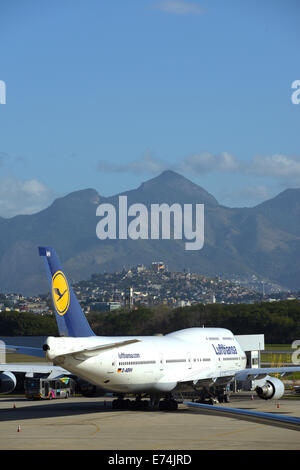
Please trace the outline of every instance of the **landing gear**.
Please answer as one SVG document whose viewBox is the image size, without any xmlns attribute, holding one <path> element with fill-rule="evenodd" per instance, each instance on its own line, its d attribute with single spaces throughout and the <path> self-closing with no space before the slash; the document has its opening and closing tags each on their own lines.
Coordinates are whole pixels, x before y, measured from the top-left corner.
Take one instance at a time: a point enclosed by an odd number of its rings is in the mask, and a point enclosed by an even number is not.
<svg viewBox="0 0 300 470">
<path fill-rule="evenodd" d="M 167 394 L 164 399 L 159 401 L 159 410 L 168 411 L 174 411 L 178 409 L 178 402 L 173 398 L 172 394 Z"/>
<path fill-rule="evenodd" d="M 164 399 L 159 402 L 159 410 L 164 411 L 174 411 L 178 409 L 178 404 L 176 400 L 172 399 Z"/>
<path fill-rule="evenodd" d="M 221 386 L 217 387 L 216 386 L 215 392 L 217 395 L 219 403 L 229 403 L 230 401 L 230 397 L 227 388 L 223 386 L 224 387 Z"/>
<path fill-rule="evenodd" d="M 113 400 L 112 403 L 112 408 L 115 409 L 128 409 L 129 407 L 129 400 L 125 399 L 123 394 L 119 394 L 117 399 Z"/>
<path fill-rule="evenodd" d="M 167 395 L 163 400 L 160 400 L 160 396 L 156 395 L 151 395 L 150 400 L 143 400 L 139 394 L 135 400 L 124 399 L 124 396 L 119 395 L 117 399 L 113 400 L 112 405 L 112 409 L 125 410 L 145 411 L 149 408 L 152 410 L 158 409 L 161 411 L 174 411 L 178 409 L 178 403 L 171 395 Z"/>
<path fill-rule="evenodd" d="M 212 396 L 204 398 L 202 398 L 195 400 L 196 402 L 197 403 L 213 405 L 215 405 L 219 403 L 218 399 Z"/>
<path fill-rule="evenodd" d="M 127 407 L 127 400 L 125 400 L 122 398 L 118 397 L 118 398 L 112 401 L 112 409 L 126 409 Z"/>
<path fill-rule="evenodd" d="M 138 396 L 137 396 L 135 401 L 130 402 L 130 409 L 137 410 L 145 410 L 147 409 L 149 405 L 149 401 L 147 400 L 142 400 L 140 395 Z"/>
<path fill-rule="evenodd" d="M 160 397 L 160 395 L 154 394 L 152 395 L 150 395 L 150 405 L 151 409 L 156 410 L 154 409 L 159 409 Z"/>
<path fill-rule="evenodd" d="M 219 402 L 216 398 L 212 397 L 211 396 L 208 400 L 208 404 L 213 405 L 215 405 L 219 403 Z"/>
<path fill-rule="evenodd" d="M 229 403 L 230 401 L 229 394 L 224 387 L 214 387 L 216 388 L 208 389 L 203 389 L 200 393 L 200 398 L 196 400 L 197 403 L 201 403 L 206 404 L 215 405 L 219 403 Z"/>
<path fill-rule="evenodd" d="M 134 410 L 145 410 L 148 408 L 149 402 L 148 400 L 142 400 L 140 395 L 138 396 L 137 396 L 135 401 L 127 399 L 125 399 L 121 396 L 119 396 L 115 401 L 114 399 L 112 403 L 112 407 L 113 409 Z"/>
<path fill-rule="evenodd" d="M 230 402 L 230 398 L 228 393 L 218 394 L 218 399 L 219 403 L 228 403 Z"/>
</svg>

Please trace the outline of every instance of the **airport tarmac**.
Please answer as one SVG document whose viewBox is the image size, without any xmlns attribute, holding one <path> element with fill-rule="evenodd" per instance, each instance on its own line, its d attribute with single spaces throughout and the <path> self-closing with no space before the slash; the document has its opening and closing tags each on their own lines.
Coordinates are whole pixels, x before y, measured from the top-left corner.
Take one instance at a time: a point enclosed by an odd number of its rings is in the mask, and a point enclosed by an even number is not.
<svg viewBox="0 0 300 470">
<path fill-rule="evenodd" d="M 105 449 L 110 450 L 209 450 L 300 450 L 300 431 L 240 419 L 215 415 L 215 406 L 212 406 L 212 413 L 195 410 L 180 404 L 177 411 L 130 411 L 112 410 L 110 398 L 87 398 L 83 397 L 46 401 L 31 401 L 19 396 L 8 395 L 0 397 L 0 450 L 7 450 L 55 450 L 73 450 Z M 249 394 L 233 396 L 228 406 L 300 417 L 300 399 L 284 398 L 278 402 L 262 400 L 255 396 L 254 398 Z"/>
</svg>

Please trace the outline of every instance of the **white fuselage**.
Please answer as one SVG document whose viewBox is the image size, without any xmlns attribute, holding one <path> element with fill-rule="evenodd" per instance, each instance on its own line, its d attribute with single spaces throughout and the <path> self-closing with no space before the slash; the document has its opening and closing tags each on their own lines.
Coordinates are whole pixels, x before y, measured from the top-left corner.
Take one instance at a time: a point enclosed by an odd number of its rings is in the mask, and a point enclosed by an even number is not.
<svg viewBox="0 0 300 470">
<path fill-rule="evenodd" d="M 219 328 L 191 328 L 170 333 L 164 336 L 124 337 L 107 337 L 95 336 L 79 338 L 62 337 L 58 338 L 50 337 L 46 340 L 49 347 L 47 358 L 78 376 L 94 384 L 111 391 L 122 393 L 161 393 L 192 386 L 212 380 L 229 381 L 236 372 L 246 367 L 246 356 L 231 331 Z M 140 340 L 135 343 L 107 350 L 88 356 L 81 353 L 65 356 L 71 352 L 102 345 L 133 339 Z"/>
</svg>

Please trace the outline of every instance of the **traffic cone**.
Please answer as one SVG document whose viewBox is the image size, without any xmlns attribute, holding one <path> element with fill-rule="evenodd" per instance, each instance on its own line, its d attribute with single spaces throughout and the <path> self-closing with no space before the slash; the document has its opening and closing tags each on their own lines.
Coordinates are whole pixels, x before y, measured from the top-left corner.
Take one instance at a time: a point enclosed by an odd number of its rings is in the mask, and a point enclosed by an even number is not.
<svg viewBox="0 0 300 470">
<path fill-rule="evenodd" d="M 16 408 L 16 404 L 14 402 L 13 406 L 14 410 Z"/>
<path fill-rule="evenodd" d="M 19 425 L 17 429 L 17 432 L 21 432 L 21 426 Z"/>
<path fill-rule="evenodd" d="M 277 408 L 280 408 L 280 406 L 278 402 L 277 404 Z"/>
<path fill-rule="evenodd" d="M 254 400 L 254 397 L 252 393 L 251 400 Z"/>
</svg>

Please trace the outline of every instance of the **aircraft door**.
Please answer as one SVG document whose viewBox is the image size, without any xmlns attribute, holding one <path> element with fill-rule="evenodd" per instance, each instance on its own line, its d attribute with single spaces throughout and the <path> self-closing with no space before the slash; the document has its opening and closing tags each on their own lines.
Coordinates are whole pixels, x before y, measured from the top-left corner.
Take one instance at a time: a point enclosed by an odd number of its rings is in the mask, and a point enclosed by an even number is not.
<svg viewBox="0 0 300 470">
<path fill-rule="evenodd" d="M 107 373 L 113 373 L 116 371 L 117 367 L 117 362 L 116 355 L 114 352 L 110 352 L 106 354 L 108 354 L 107 363 Z"/>
<path fill-rule="evenodd" d="M 187 365 L 188 369 L 192 369 L 192 359 L 190 351 L 188 354 L 187 352 Z"/>
<path fill-rule="evenodd" d="M 162 353 L 159 353 L 159 370 L 162 370 L 160 371 L 164 370 L 164 358 Z"/>
</svg>

